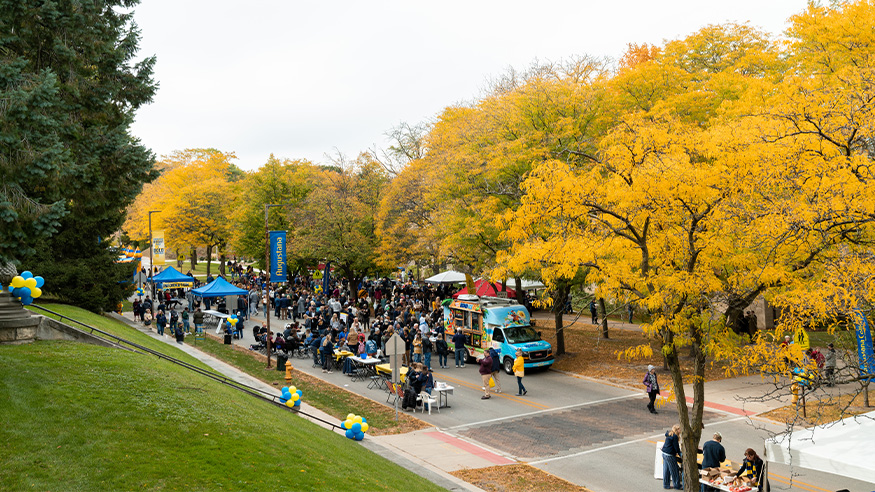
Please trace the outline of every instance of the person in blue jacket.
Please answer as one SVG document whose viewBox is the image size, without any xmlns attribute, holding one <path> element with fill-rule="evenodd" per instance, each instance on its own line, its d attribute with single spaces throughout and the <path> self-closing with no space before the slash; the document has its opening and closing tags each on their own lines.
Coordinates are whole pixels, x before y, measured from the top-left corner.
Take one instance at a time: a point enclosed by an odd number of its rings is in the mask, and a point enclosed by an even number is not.
<svg viewBox="0 0 875 492">
<path fill-rule="evenodd" d="M 679 444 L 680 429 L 680 425 L 675 424 L 671 429 L 665 433 L 665 441 L 661 450 L 663 458 L 663 489 L 672 489 L 672 484 L 675 489 L 682 489 L 682 485 L 678 463 L 678 459 L 682 456 Z"/>
<path fill-rule="evenodd" d="M 465 367 L 465 361 L 467 356 L 467 352 L 464 346 L 467 337 L 465 335 L 461 330 L 455 332 L 452 338 L 452 343 L 454 344 L 455 354 L 455 363 L 456 367 Z"/>
</svg>

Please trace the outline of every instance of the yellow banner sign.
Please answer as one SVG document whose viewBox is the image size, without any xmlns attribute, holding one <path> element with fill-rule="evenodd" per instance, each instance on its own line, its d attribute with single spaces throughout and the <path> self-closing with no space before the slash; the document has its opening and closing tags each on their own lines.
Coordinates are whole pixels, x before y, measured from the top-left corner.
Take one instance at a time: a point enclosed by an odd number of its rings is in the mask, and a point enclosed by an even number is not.
<svg viewBox="0 0 875 492">
<path fill-rule="evenodd" d="M 166 282 L 161 284 L 162 288 L 166 289 L 173 288 L 178 288 L 191 287 L 193 284 L 193 282 Z"/>
<path fill-rule="evenodd" d="M 164 233 L 163 229 L 158 231 L 153 231 L 152 238 L 152 266 L 165 265 L 165 246 Z"/>
</svg>

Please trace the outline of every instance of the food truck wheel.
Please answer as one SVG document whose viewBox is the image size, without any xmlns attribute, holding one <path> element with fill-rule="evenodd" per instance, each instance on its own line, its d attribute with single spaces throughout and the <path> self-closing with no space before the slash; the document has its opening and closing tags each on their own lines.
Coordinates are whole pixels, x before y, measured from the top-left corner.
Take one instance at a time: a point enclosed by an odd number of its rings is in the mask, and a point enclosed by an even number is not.
<svg viewBox="0 0 875 492">
<path fill-rule="evenodd" d="M 514 360 L 509 357 L 505 357 L 503 360 L 503 367 L 505 372 L 509 375 L 513 375 L 513 364 Z"/>
</svg>

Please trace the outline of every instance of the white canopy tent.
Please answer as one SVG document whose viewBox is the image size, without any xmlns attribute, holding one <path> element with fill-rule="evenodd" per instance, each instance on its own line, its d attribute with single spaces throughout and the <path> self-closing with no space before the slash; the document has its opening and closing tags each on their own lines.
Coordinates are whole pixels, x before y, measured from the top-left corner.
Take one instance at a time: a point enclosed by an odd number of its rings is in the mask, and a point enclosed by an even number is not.
<svg viewBox="0 0 875 492">
<path fill-rule="evenodd" d="M 853 417 L 849 417 L 835 423 L 809 428 L 789 434 L 784 434 L 765 440 L 766 459 L 771 462 L 781 463 L 835 474 L 868 482 L 875 483 L 875 430 L 875 411 Z"/>
<path fill-rule="evenodd" d="M 464 273 L 458 272 L 453 270 L 449 270 L 438 274 L 423 280 L 427 283 L 438 284 L 452 284 L 454 283 L 465 282 L 466 278 Z"/>
</svg>

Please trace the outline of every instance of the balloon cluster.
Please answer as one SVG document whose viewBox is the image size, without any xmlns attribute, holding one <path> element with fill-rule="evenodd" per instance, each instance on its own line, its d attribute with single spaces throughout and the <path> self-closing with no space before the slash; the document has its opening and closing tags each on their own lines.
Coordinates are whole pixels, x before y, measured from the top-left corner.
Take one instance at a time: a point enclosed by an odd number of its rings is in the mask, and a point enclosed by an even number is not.
<svg viewBox="0 0 875 492">
<path fill-rule="evenodd" d="M 30 271 L 24 271 L 21 275 L 13 277 L 9 286 L 9 289 L 14 297 L 18 298 L 23 305 L 30 305 L 34 300 L 42 295 L 41 287 L 44 285 L 44 279 L 40 276 L 34 277 Z"/>
<path fill-rule="evenodd" d="M 236 324 L 240 321 L 236 314 L 232 314 L 227 318 L 227 322 L 231 328 L 231 330 L 229 331 L 234 331 Z"/>
<path fill-rule="evenodd" d="M 290 387 L 282 387 L 282 397 L 280 398 L 280 402 L 291 408 L 298 408 L 300 405 L 303 392 L 294 386 Z"/>
<path fill-rule="evenodd" d="M 136 292 L 136 296 L 137 295 L 142 297 L 145 293 L 144 289 L 142 288 L 138 288 Z"/>
<path fill-rule="evenodd" d="M 370 429 L 366 419 L 360 416 L 350 413 L 345 421 L 341 422 L 340 428 L 347 430 L 345 434 L 347 438 L 359 441 L 363 440 L 365 433 Z"/>
</svg>

